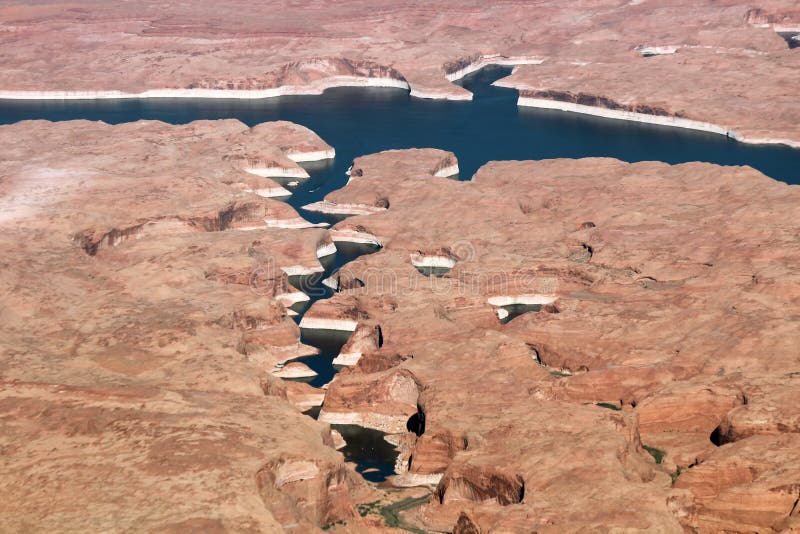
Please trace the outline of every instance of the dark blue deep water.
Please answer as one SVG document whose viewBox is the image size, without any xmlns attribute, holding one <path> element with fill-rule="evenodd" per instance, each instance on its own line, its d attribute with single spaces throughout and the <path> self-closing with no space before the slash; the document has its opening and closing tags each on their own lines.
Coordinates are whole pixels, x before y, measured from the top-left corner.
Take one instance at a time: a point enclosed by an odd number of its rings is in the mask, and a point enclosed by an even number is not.
<svg viewBox="0 0 800 534">
<path fill-rule="evenodd" d="M 346 184 L 345 171 L 355 157 L 388 149 L 431 147 L 453 151 L 458 156 L 462 179 L 469 179 L 479 167 L 491 160 L 516 160 L 567 157 L 609 156 L 627 161 L 658 160 L 670 163 L 704 161 L 727 165 L 749 165 L 776 179 L 791 183 L 800 183 L 800 151 L 786 147 L 745 145 L 714 134 L 551 111 L 516 107 L 517 91 L 491 86 L 491 82 L 510 73 L 509 67 L 487 67 L 464 80 L 463 85 L 475 93 L 473 102 L 444 102 L 411 98 L 405 90 L 376 88 L 341 88 L 329 90 L 320 96 L 294 96 L 250 101 L 242 100 L 161 99 L 143 100 L 53 101 L 0 101 L 0 124 L 29 119 L 67 120 L 86 119 L 115 123 L 152 119 L 178 124 L 200 119 L 236 118 L 249 125 L 276 120 L 288 120 L 311 128 L 337 150 L 335 162 L 310 167 L 312 178 L 299 186 L 288 202 L 296 207 L 321 199 L 328 192 Z M 315 223 L 325 219 L 321 215 L 301 212 L 303 216 Z"/>
</svg>

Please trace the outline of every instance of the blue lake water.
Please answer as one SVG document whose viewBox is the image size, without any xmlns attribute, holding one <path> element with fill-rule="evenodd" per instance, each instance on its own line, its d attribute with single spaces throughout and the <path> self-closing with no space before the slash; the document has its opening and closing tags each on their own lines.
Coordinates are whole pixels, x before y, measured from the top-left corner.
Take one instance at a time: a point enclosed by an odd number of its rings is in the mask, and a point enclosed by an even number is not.
<svg viewBox="0 0 800 534">
<path fill-rule="evenodd" d="M 469 179 L 479 167 L 491 160 L 516 160 L 567 157 L 609 156 L 627 161 L 658 160 L 670 163 L 704 161 L 727 165 L 749 165 L 776 179 L 791 183 L 800 183 L 800 150 L 779 146 L 746 145 L 714 134 L 586 116 L 558 111 L 516 107 L 517 91 L 491 86 L 491 82 L 510 73 L 507 67 L 488 67 L 462 80 L 462 84 L 476 95 L 472 102 L 435 101 L 413 98 L 405 90 L 378 88 L 335 88 L 317 96 L 294 96 L 257 100 L 172 99 L 72 101 L 18 101 L 0 100 L 0 124 L 29 119 L 67 120 L 86 119 L 117 123 L 148 119 L 178 124 L 200 119 L 236 118 L 249 125 L 276 120 L 288 120 L 311 128 L 337 150 L 335 161 L 309 166 L 312 178 L 297 187 L 288 202 L 297 207 L 322 199 L 329 191 L 342 187 L 346 182 L 345 172 L 355 157 L 388 149 L 430 147 L 453 151 L 458 156 L 462 179 Z M 312 223 L 326 220 L 323 215 L 300 211 Z"/>
<path fill-rule="evenodd" d="M 363 428 L 353 425 L 332 425 L 339 432 L 347 444 L 341 451 L 348 459 L 356 464 L 356 470 L 367 480 L 374 482 L 381 482 L 394 473 L 394 467 L 398 454 L 396 448 L 384 439 L 385 433 L 376 430 Z"/>
</svg>

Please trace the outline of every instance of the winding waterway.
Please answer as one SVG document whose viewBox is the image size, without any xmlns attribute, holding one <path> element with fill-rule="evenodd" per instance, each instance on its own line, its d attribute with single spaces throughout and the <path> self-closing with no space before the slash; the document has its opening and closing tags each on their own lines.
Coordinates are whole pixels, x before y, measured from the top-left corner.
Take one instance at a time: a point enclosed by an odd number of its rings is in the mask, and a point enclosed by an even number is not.
<svg viewBox="0 0 800 534">
<path fill-rule="evenodd" d="M 435 101 L 412 98 L 402 89 L 358 88 L 330 89 L 320 96 L 290 96 L 259 100 L 176 99 L 69 101 L 0 101 L 0 125 L 28 119 L 66 120 L 85 119 L 117 123 L 151 119 L 177 124 L 203 119 L 236 118 L 249 125 L 276 120 L 288 120 L 311 128 L 337 150 L 335 160 L 304 165 L 312 176 L 292 189 L 293 194 L 287 201 L 311 222 L 336 222 L 322 214 L 305 211 L 301 206 L 323 199 L 326 194 L 347 184 L 346 170 L 355 157 L 388 149 L 431 147 L 453 151 L 458 158 L 462 179 L 469 179 L 479 167 L 491 160 L 519 160 L 605 156 L 627 161 L 660 160 L 671 164 L 698 160 L 725 165 L 749 165 L 774 178 L 793 184 L 800 183 L 800 150 L 774 145 L 762 146 L 742 144 L 715 134 L 545 110 L 516 107 L 517 91 L 492 86 L 490 82 L 510 74 L 510 67 L 487 67 L 465 78 L 461 83 L 476 95 L 472 102 Z M 369 480 L 381 481 L 394 470 L 391 449 L 375 431 L 360 432 L 342 428 L 348 443 L 345 454 Z M 311 383 L 318 388 L 329 381 L 336 371 L 331 362 L 347 339 L 318 339 L 304 331 L 303 341 L 321 348 L 319 355 L 300 358 L 319 374 Z M 311 302 L 330 297 L 331 291 L 320 284 L 323 277 L 316 277 L 301 288 L 311 295 Z M 359 254 L 340 250 L 326 270 L 327 277 Z"/>
</svg>

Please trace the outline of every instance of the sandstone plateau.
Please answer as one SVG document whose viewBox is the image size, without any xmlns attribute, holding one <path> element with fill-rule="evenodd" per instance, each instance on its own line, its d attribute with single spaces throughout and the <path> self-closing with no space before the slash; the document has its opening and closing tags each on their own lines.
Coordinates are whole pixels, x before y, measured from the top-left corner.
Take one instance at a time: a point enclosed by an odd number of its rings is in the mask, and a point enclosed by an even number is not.
<svg viewBox="0 0 800 534">
<path fill-rule="evenodd" d="M 235 119 L 182 124 L 25 121 L 0 127 L 0 505 L 0 531 L 129 532 L 452 532 L 458 534 L 528 532 L 800 532 L 800 190 L 746 167 L 623 161 L 601 158 L 487 162 L 474 176 L 460 176 L 456 154 L 434 148 L 388 150 L 355 158 L 345 187 L 317 197 L 305 209 L 335 216 L 313 225 L 284 200 L 314 169 L 300 163 L 335 158 L 335 149 L 306 127 L 283 121 L 248 126 Z M 521 104 L 695 126 L 749 142 L 800 146 L 800 48 L 788 46 L 800 31 L 800 9 L 791 1 L 634 0 L 454 2 L 250 2 L 44 1 L 0 5 L 0 98 L 266 97 L 317 93 L 338 85 L 406 88 L 412 97 L 469 100 L 472 94 L 452 82 L 487 64 L 515 65 L 513 73 L 495 84 L 519 89 Z M 398 451 L 392 476 L 377 485 L 364 478 L 378 468 L 354 466 L 352 425 L 377 432 Z M 308 358 L 324 350 L 309 344 L 314 330 L 335 330 L 342 342 L 333 379 L 321 386 Z M 332 256 L 355 258 L 334 274 Z"/>
<path fill-rule="evenodd" d="M 800 33 L 800 11 L 792 0 L 763 0 L 751 5 L 740 0 L 710 1 L 602 0 L 565 3 L 559 1 L 437 2 L 435 6 L 416 2 L 377 1 L 317 2 L 194 2 L 187 4 L 144 1 L 120 3 L 87 0 L 70 2 L 6 3 L 0 10 L 0 96 L 15 98 L 68 97 L 115 97 L 144 93 L 151 96 L 258 97 L 297 93 L 316 93 L 335 85 L 385 85 L 410 88 L 413 97 L 468 99 L 471 93 L 449 82 L 487 63 L 517 64 L 519 69 L 510 79 L 499 82 L 553 100 L 575 99 L 595 103 L 660 112 L 709 124 L 753 142 L 800 143 L 800 113 L 796 105 L 800 75 L 800 49 L 791 50 L 784 37 Z"/>
</svg>

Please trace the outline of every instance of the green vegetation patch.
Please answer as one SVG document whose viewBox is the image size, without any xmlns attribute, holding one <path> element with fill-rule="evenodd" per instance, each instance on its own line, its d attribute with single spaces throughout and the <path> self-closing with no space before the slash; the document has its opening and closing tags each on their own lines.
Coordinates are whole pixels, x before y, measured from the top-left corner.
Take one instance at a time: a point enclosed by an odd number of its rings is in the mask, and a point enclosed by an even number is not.
<svg viewBox="0 0 800 534">
<path fill-rule="evenodd" d="M 596 404 L 597 406 L 608 409 L 616 411 L 621 411 L 621 407 L 611 403 L 601 402 Z"/>
<path fill-rule="evenodd" d="M 666 453 L 663 451 L 654 447 L 652 447 L 645 445 L 641 445 L 654 459 L 657 464 L 661 464 Z"/>
<path fill-rule="evenodd" d="M 357 507 L 360 516 L 364 517 L 371 514 L 380 515 L 387 526 L 401 529 L 418 534 L 426 534 L 424 531 L 404 522 L 399 513 L 422 505 L 428 503 L 430 499 L 430 495 L 426 495 L 418 498 L 408 498 L 390 504 L 382 505 L 380 500 L 371 502 L 358 504 Z M 338 524 L 342 524 L 342 522 L 336 522 L 322 528 L 327 530 Z"/>
<path fill-rule="evenodd" d="M 371 513 L 379 513 L 380 507 L 380 501 L 375 501 L 373 502 L 358 504 L 357 507 L 359 514 L 363 517 Z"/>
<path fill-rule="evenodd" d="M 676 470 L 675 472 L 670 474 L 672 480 L 672 484 L 674 484 L 676 480 L 680 475 L 682 471 L 682 470 L 681 466 L 677 466 Z"/>
</svg>

